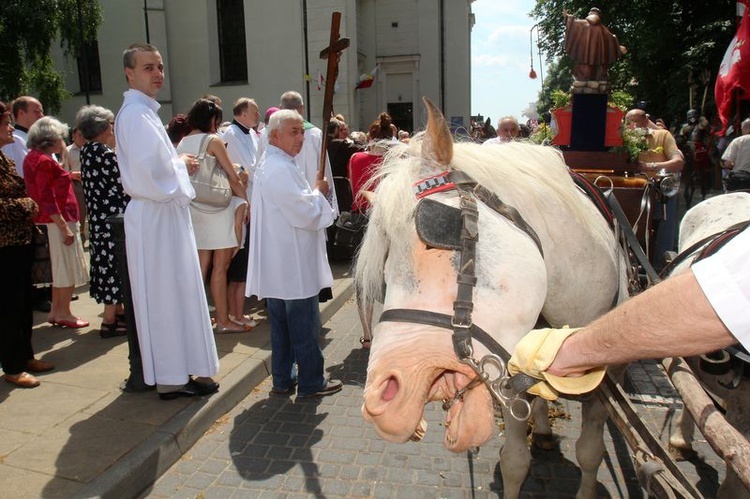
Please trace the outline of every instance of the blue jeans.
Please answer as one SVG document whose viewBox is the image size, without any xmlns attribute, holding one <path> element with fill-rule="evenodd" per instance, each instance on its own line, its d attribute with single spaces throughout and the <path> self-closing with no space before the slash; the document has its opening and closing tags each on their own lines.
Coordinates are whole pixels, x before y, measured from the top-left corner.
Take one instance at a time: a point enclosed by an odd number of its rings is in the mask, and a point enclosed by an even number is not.
<svg viewBox="0 0 750 499">
<path fill-rule="evenodd" d="M 318 295 L 306 299 L 286 300 L 266 298 L 266 307 L 268 311 L 271 327 L 272 367 L 273 387 L 282 390 L 289 388 L 292 384 L 292 366 L 296 360 L 298 368 L 298 395 L 310 395 L 324 388 L 326 383 L 323 372 L 324 368 L 324 360 L 318 338 L 320 331 L 320 317 Z"/>
</svg>

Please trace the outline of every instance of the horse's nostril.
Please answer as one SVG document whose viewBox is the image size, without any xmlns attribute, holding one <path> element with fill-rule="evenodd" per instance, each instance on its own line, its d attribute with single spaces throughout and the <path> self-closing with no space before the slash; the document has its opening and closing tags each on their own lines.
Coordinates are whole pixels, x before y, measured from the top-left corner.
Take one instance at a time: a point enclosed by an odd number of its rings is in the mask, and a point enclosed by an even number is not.
<svg viewBox="0 0 750 499">
<path fill-rule="evenodd" d="M 391 400 L 395 397 L 398 392 L 399 388 L 399 384 L 395 377 L 391 377 L 387 382 L 382 394 L 382 399 L 387 402 Z"/>
</svg>

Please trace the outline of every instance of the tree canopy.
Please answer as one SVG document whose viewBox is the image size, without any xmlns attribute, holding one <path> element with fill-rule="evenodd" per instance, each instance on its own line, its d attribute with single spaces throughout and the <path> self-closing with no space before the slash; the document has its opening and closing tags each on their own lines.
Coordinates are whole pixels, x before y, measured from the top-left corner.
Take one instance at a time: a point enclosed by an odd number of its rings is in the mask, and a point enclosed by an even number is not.
<svg viewBox="0 0 750 499">
<path fill-rule="evenodd" d="M 55 113 L 69 93 L 65 90 L 63 75 L 54 67 L 51 55 L 52 44 L 57 40 L 64 49 L 66 56 L 77 56 L 83 44 L 96 40 L 98 28 L 101 22 L 101 8 L 98 0 L 1 0 L 0 5 L 0 95 L 0 100 L 9 101 L 20 95 L 29 94 L 37 96 L 47 110 Z"/>
<path fill-rule="evenodd" d="M 661 117 L 672 127 L 684 122 L 686 112 L 690 107 L 690 95 L 692 87 L 692 108 L 703 109 L 703 114 L 712 119 L 716 116 L 713 91 L 718 69 L 725 51 L 736 30 L 736 0 L 717 0 L 713 2 L 697 2 L 693 0 L 610 0 L 604 5 L 597 5 L 588 0 L 538 0 L 530 15 L 540 23 L 540 48 L 551 64 L 537 107 L 541 114 L 549 109 L 552 91 L 559 89 L 567 91 L 572 81 L 571 64 L 564 51 L 565 26 L 562 13 L 564 8 L 578 18 L 584 18 L 591 7 L 599 6 L 602 22 L 629 52 L 609 68 L 609 78 L 613 90 L 625 91 L 634 96 L 635 102 L 646 101 L 646 111 L 655 117 Z"/>
</svg>

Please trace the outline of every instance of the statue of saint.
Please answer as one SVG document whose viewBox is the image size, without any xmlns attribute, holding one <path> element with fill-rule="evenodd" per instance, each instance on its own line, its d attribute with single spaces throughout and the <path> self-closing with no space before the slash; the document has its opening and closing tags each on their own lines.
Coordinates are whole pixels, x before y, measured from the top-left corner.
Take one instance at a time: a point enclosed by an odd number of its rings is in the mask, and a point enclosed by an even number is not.
<svg viewBox="0 0 750 499">
<path fill-rule="evenodd" d="M 577 19 L 563 9 L 566 27 L 565 36 L 565 50 L 574 62 L 574 76 L 576 81 L 607 81 L 607 67 L 616 61 L 621 55 L 626 53 L 627 49 L 619 44 L 617 39 L 601 22 L 599 9 L 594 7 L 590 9 L 588 16 L 584 19 Z"/>
</svg>

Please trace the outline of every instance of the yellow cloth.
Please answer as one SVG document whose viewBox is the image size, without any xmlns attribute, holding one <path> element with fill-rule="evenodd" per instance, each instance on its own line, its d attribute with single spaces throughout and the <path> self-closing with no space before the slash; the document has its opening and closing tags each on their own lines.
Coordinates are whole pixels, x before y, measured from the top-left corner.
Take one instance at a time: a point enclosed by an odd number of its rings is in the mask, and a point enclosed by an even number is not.
<svg viewBox="0 0 750 499">
<path fill-rule="evenodd" d="M 561 329 L 552 328 L 532 330 L 519 341 L 508 364 L 508 371 L 512 375 L 522 372 L 541 381 L 528 389 L 528 393 L 539 396 L 548 400 L 555 400 L 559 392 L 567 394 L 580 394 L 589 392 L 596 388 L 602 380 L 606 369 L 603 367 L 592 370 L 581 376 L 571 377 L 563 377 L 550 374 L 545 371 L 554 360 L 562 344 L 569 337 L 579 329 L 565 327 Z"/>
</svg>

